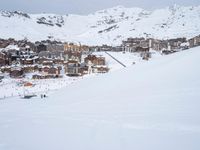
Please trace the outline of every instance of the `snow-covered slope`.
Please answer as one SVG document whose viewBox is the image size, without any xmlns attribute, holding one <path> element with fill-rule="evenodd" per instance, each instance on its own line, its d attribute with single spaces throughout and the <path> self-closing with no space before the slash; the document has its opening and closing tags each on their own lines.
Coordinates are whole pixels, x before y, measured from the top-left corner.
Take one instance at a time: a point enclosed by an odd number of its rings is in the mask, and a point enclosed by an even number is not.
<svg viewBox="0 0 200 150">
<path fill-rule="evenodd" d="M 29 100 L 14 98 L 8 99 L 4 101 L 0 101 L 0 150 L 42 150 L 46 149 L 51 150 L 60 149 L 81 150 L 85 149 L 90 150 L 131 150 L 135 149 L 140 150 L 200 150 L 199 142 L 200 136 L 200 78 L 200 70 L 198 66 L 200 63 L 200 48 L 195 48 L 190 50 L 158 58 L 146 63 L 139 64 L 125 69 L 98 76 L 91 78 L 85 79 L 55 93 L 44 99 L 37 98 Z"/>
<path fill-rule="evenodd" d="M 12 12 L 0 11 L 0 32 L 1 38 L 10 38 L 10 37 L 18 39 L 28 38 L 32 41 L 40 40 L 50 38 L 57 39 L 65 41 L 77 41 L 81 42 L 85 44 L 93 45 L 108 44 L 116 45 L 121 43 L 121 40 L 125 39 L 129 37 L 147 37 L 161 38 L 190 37 L 200 34 L 200 6 L 190 7 L 186 7 L 174 5 L 173 7 L 169 7 L 152 11 L 144 10 L 140 8 L 126 8 L 122 6 L 119 6 L 112 8 L 95 12 L 94 14 L 90 14 L 85 16 L 69 14 L 69 15 L 41 14 L 27 14 L 20 12 Z"/>
</svg>

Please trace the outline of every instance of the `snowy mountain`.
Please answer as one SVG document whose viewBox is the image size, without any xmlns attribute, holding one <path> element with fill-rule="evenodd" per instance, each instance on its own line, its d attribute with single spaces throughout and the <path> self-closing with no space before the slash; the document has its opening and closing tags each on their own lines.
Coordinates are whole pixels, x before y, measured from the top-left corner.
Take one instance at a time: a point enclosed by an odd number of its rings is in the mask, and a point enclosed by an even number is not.
<svg viewBox="0 0 200 150">
<path fill-rule="evenodd" d="M 83 16 L 71 14 L 67 15 L 43 14 L 27 14 L 22 12 L 14 11 L 16 12 L 0 11 L 0 32 L 1 38 L 13 38 L 20 39 L 27 38 L 32 41 L 47 39 L 55 39 L 65 41 L 76 41 L 91 45 L 98 45 L 103 44 L 116 45 L 121 43 L 121 41 L 129 37 L 139 37 L 168 38 L 185 37 L 189 38 L 200 34 L 200 6 L 190 7 L 186 7 L 174 5 L 175 6 L 149 11 L 139 8 L 126 8 L 122 6 L 119 6 L 112 8 L 95 12 L 95 13 Z"/>
<path fill-rule="evenodd" d="M 200 48 L 198 47 L 190 50 L 177 53 L 160 58 L 144 63 L 136 65 L 114 72 L 85 79 L 62 89 L 51 94 L 45 99 L 38 97 L 28 100 L 21 99 L 16 97 L 1 101 L 0 106 L 0 150 L 53 150 L 58 149 L 81 150 L 85 149 L 90 150 L 131 150 L 135 149 L 140 150 L 200 150 L 199 140 L 200 138 L 200 91 L 200 70 L 198 66 L 200 63 Z"/>
</svg>

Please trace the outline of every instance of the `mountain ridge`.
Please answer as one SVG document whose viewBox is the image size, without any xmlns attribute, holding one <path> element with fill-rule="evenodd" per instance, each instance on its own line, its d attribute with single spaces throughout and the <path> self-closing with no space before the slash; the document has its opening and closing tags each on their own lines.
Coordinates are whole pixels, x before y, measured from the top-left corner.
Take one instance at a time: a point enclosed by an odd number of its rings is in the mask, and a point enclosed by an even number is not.
<svg viewBox="0 0 200 150">
<path fill-rule="evenodd" d="M 152 11 L 141 9 L 143 8 L 127 8 L 123 6 L 118 6 L 111 8 L 97 11 L 93 13 L 86 15 L 66 14 L 68 15 L 49 14 L 45 13 L 39 14 L 30 14 L 18 11 L 0 11 L 0 38 L 14 38 L 18 40 L 26 38 L 32 41 L 42 40 L 49 39 L 54 39 L 64 41 L 77 41 L 85 44 L 92 45 L 102 45 L 100 44 L 119 45 L 123 39 L 124 40 L 129 37 L 149 37 L 163 39 L 180 37 L 184 37 L 189 38 L 200 34 L 200 6 L 184 6 L 174 5 L 174 6 L 161 9 L 157 9 Z"/>
</svg>

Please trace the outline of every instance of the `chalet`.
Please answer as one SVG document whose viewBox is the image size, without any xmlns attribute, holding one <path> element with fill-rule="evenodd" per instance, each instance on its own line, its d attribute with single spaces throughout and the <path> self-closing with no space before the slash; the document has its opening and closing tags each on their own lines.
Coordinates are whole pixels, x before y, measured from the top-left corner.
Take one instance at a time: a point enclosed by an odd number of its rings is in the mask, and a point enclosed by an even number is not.
<svg viewBox="0 0 200 150">
<path fill-rule="evenodd" d="M 22 58 L 21 60 L 21 64 L 26 65 L 33 65 L 35 61 L 33 60 L 35 59 L 27 58 Z"/>
<path fill-rule="evenodd" d="M 71 76 L 78 76 L 82 75 L 82 72 L 81 65 L 78 61 L 74 60 L 69 60 L 65 66 L 65 71 L 66 75 Z"/>
<path fill-rule="evenodd" d="M 181 43 L 182 43 L 186 42 L 186 38 L 180 38 L 165 40 L 160 40 L 151 38 L 147 39 L 143 38 L 128 38 L 127 40 L 122 42 L 122 46 L 124 51 L 129 52 L 143 52 L 143 49 L 146 48 L 147 48 L 159 51 L 162 50 L 169 50 L 180 49 L 181 47 Z"/>
<path fill-rule="evenodd" d="M 64 45 L 62 44 L 48 44 L 47 47 L 47 51 L 52 52 L 59 52 L 59 51 L 63 52 L 64 50 Z"/>
<path fill-rule="evenodd" d="M 47 45 L 40 43 L 38 44 L 36 44 L 36 52 L 39 53 L 43 51 L 47 51 Z"/>
<path fill-rule="evenodd" d="M 6 64 L 6 54 L 2 52 L 0 52 L 0 66 L 5 66 Z"/>
<path fill-rule="evenodd" d="M 122 42 L 123 50 L 127 52 L 135 52 L 137 47 L 149 47 L 149 41 L 145 40 L 145 38 L 128 38 L 127 40 L 123 41 Z"/>
<path fill-rule="evenodd" d="M 197 36 L 192 38 L 187 41 L 189 41 L 189 45 L 190 49 L 192 47 L 200 46 L 200 35 Z"/>
<path fill-rule="evenodd" d="M 149 51 L 149 47 L 136 47 L 135 50 L 135 52 L 148 52 Z"/>
<path fill-rule="evenodd" d="M 105 57 L 93 55 L 88 55 L 84 60 L 85 64 L 87 64 L 88 70 L 88 74 L 93 73 L 104 73 L 109 71 L 108 67 L 106 66 Z"/>
<path fill-rule="evenodd" d="M 88 74 L 88 67 L 85 63 L 81 63 L 80 66 L 79 71 L 81 74 L 82 75 Z"/>
<path fill-rule="evenodd" d="M 141 40 L 139 45 L 136 47 L 149 48 L 150 47 L 149 43 L 149 39 L 145 40 Z"/>
<path fill-rule="evenodd" d="M 96 73 L 107 73 L 109 70 L 110 69 L 106 66 L 94 66 L 93 68 L 93 72 Z"/>
<path fill-rule="evenodd" d="M 83 45 L 81 45 L 81 51 L 84 52 L 89 52 L 89 46 Z"/>
<path fill-rule="evenodd" d="M 123 46 L 115 46 L 117 47 L 112 47 L 111 51 L 118 52 L 124 51 L 123 50 Z"/>
<path fill-rule="evenodd" d="M 73 60 L 78 61 L 80 64 L 82 56 L 82 52 L 78 51 L 65 51 L 64 55 L 65 55 L 64 61 L 65 60 L 66 61 Z"/>
<path fill-rule="evenodd" d="M 182 43 L 186 42 L 186 38 L 177 38 L 175 39 L 171 39 L 167 40 L 168 44 L 168 46 L 171 47 L 167 49 L 169 50 L 173 50 L 180 49 L 181 45 L 181 43 Z"/>
<path fill-rule="evenodd" d="M 185 43 L 181 43 L 180 48 L 183 50 L 189 49 L 190 46 L 189 42 L 183 42 Z"/>
<path fill-rule="evenodd" d="M 90 49 L 90 47 L 85 45 L 81 45 L 81 43 L 75 44 L 77 43 L 65 43 L 64 46 L 64 51 L 75 51 L 84 52 L 88 52 Z"/>
<path fill-rule="evenodd" d="M 50 58 L 55 59 L 64 59 L 64 51 L 52 51 L 54 52 L 50 52 Z"/>
<path fill-rule="evenodd" d="M 60 75 L 60 72 L 61 68 L 52 66 L 51 67 L 49 66 L 43 66 L 41 71 L 44 76 L 51 75 L 56 75 L 54 76 L 59 75 Z"/>
<path fill-rule="evenodd" d="M 56 67 L 50 67 L 48 71 L 48 74 L 51 75 L 60 75 L 60 68 Z"/>
<path fill-rule="evenodd" d="M 92 64 L 97 66 L 98 64 L 98 66 L 105 65 L 106 61 L 105 63 L 105 57 L 100 56 L 98 57 L 95 55 L 88 55 L 84 60 L 84 61 L 87 65 L 89 62 L 89 60 Z"/>
<path fill-rule="evenodd" d="M 47 62 L 53 62 L 53 59 L 44 57 L 39 57 L 38 62 L 40 64 L 44 64 L 42 63 L 46 61 Z"/>
<path fill-rule="evenodd" d="M 99 47 L 99 51 L 111 51 L 112 50 L 112 46 L 104 45 L 103 45 Z"/>
<path fill-rule="evenodd" d="M 54 64 L 64 64 L 64 59 L 59 59 L 57 58 L 53 60 Z"/>
<path fill-rule="evenodd" d="M 160 51 L 173 50 L 181 49 L 181 44 L 185 42 L 186 42 L 186 38 L 177 38 L 175 39 L 162 40 L 154 39 L 149 39 L 149 47 L 154 50 Z"/>
<path fill-rule="evenodd" d="M 39 69 L 37 65 L 25 65 L 23 66 L 24 72 L 25 73 L 29 73 L 38 71 Z"/>
<path fill-rule="evenodd" d="M 27 41 L 25 43 L 25 48 L 30 51 L 37 52 L 37 49 L 35 44 L 31 42 Z"/>
<path fill-rule="evenodd" d="M 82 52 L 88 52 L 90 49 L 90 47 L 86 45 L 81 45 L 80 41 L 78 44 L 74 43 L 65 43 L 64 46 L 64 51 L 74 51 L 79 52 L 77 51 Z"/>
<path fill-rule="evenodd" d="M 89 49 L 90 52 L 100 51 L 100 47 L 98 46 L 90 46 Z"/>
<path fill-rule="evenodd" d="M 19 67 L 12 67 L 10 71 L 10 77 L 15 78 L 22 77 L 24 73 L 24 72 L 23 68 Z"/>
<path fill-rule="evenodd" d="M 43 61 L 42 64 L 42 65 L 47 66 L 53 66 L 54 62 L 53 64 L 53 60 L 45 60 L 47 61 Z"/>
<path fill-rule="evenodd" d="M 44 57 L 45 58 L 58 59 L 64 59 L 64 52 L 62 51 L 51 51 L 53 52 L 47 51 L 43 51 L 38 54 L 39 58 Z"/>
<path fill-rule="evenodd" d="M 125 41 L 123 41 L 123 43 L 128 44 L 135 44 L 133 43 L 137 44 L 140 44 L 141 41 L 145 40 L 145 38 L 127 38 L 127 40 Z"/>
<path fill-rule="evenodd" d="M 20 46 L 18 44 L 20 51 L 25 52 L 28 54 L 28 52 L 29 54 L 31 50 L 29 45 L 23 44 L 24 45 Z"/>
<path fill-rule="evenodd" d="M 47 51 L 42 51 L 38 53 L 39 58 L 51 58 L 51 53 Z"/>
<path fill-rule="evenodd" d="M 81 46 L 81 44 L 78 45 L 74 43 L 68 43 L 64 44 L 64 51 L 80 51 L 78 52 L 82 51 Z"/>
<path fill-rule="evenodd" d="M 162 40 L 160 40 L 159 47 L 158 51 L 163 50 L 171 49 L 169 45 L 168 41 Z M 156 50 L 155 48 L 154 50 Z"/>
<path fill-rule="evenodd" d="M 48 75 L 50 67 L 48 66 L 43 66 L 41 71 L 42 71 L 43 76 L 44 75 Z"/>
<path fill-rule="evenodd" d="M 12 61 L 16 61 L 20 59 L 20 51 L 17 49 L 9 49 L 7 50 L 6 51 L 7 55 L 10 59 L 10 63 L 11 65 Z"/>
<path fill-rule="evenodd" d="M 153 50 L 159 51 L 163 49 L 167 49 L 168 45 L 169 44 L 165 41 L 151 38 L 147 40 L 149 40 L 149 48 Z"/>
</svg>

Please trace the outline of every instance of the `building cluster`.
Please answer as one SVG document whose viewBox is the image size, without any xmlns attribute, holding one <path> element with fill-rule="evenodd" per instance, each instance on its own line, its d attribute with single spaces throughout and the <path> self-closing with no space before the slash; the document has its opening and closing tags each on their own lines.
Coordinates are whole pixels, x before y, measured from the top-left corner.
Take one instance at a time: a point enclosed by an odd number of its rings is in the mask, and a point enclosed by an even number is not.
<svg viewBox="0 0 200 150">
<path fill-rule="evenodd" d="M 192 38 L 191 39 L 181 38 L 162 40 L 150 38 L 129 38 L 123 41 L 120 46 L 110 46 L 106 45 L 98 46 L 90 46 L 82 45 L 79 43 L 65 43 L 57 41 L 52 41 L 48 40 L 42 41 L 38 41 L 34 43 L 30 42 L 27 40 L 19 40 L 17 41 L 13 39 L 0 39 L 0 72 L 6 73 L 10 75 L 10 77 L 22 77 L 27 75 L 34 79 L 60 78 L 64 75 L 71 76 L 81 76 L 86 74 L 95 73 L 105 73 L 109 71 L 109 68 L 107 67 L 105 57 L 99 56 L 93 54 L 94 51 L 104 51 L 127 52 L 138 52 L 144 60 L 148 60 L 151 56 L 151 50 L 161 51 L 164 54 L 168 54 L 173 53 L 180 50 L 184 50 L 193 47 L 200 46 L 200 35 Z"/>
<path fill-rule="evenodd" d="M 126 40 L 122 42 L 121 49 L 124 51 L 133 52 L 144 51 L 155 50 L 163 52 L 165 54 L 171 53 L 175 52 L 179 50 L 183 50 L 197 46 L 200 46 L 200 35 L 198 36 L 196 36 L 190 39 L 182 38 L 171 39 L 163 40 L 156 39 L 150 38 L 129 38 Z"/>
<path fill-rule="evenodd" d="M 96 51 L 115 51 L 132 52 L 136 52 L 140 53 L 142 58 L 147 60 L 151 57 L 151 53 L 150 50 L 154 50 L 159 51 L 164 54 L 170 54 L 178 51 L 183 50 L 197 46 L 200 46 L 200 35 L 198 36 L 196 36 L 190 39 L 183 38 L 179 38 L 163 40 L 151 38 L 128 38 L 125 40 L 121 42 L 123 43 L 119 46 L 112 47 L 112 46 L 105 45 L 93 47 L 90 48 Z"/>
<path fill-rule="evenodd" d="M 38 79 L 59 78 L 64 75 L 71 76 L 80 76 L 91 73 L 104 73 L 109 71 L 108 67 L 106 66 L 106 62 L 105 57 L 93 55 L 90 51 L 89 47 L 84 45 L 72 43 L 65 43 L 54 41 L 44 41 L 32 43 L 26 40 L 16 41 L 14 39 L 2 40 L 0 38 L 0 72 L 9 74 L 10 77 L 17 78 L 27 76 L 29 76 L 34 79 Z"/>
<path fill-rule="evenodd" d="M 158 51 L 174 51 L 182 49 L 182 50 L 194 47 L 195 46 L 200 46 L 199 42 L 200 36 L 197 36 L 188 40 L 185 38 L 178 38 L 174 39 L 162 40 L 150 38 L 127 38 L 126 40 L 122 41 L 121 45 L 117 46 L 111 46 L 107 45 L 97 46 L 90 47 L 91 50 L 96 51 L 114 51 L 119 52 L 117 51 L 134 52 L 138 52 L 150 50 L 150 49 Z"/>
<path fill-rule="evenodd" d="M 129 38 L 125 41 L 123 41 L 122 46 L 123 46 L 125 51 L 135 52 L 136 51 L 142 51 L 144 49 L 151 49 L 159 51 L 168 50 L 168 51 L 181 49 L 185 49 L 189 48 L 188 42 L 187 42 L 186 38 L 181 38 L 165 40 L 160 40 L 151 38 L 147 39 L 143 38 Z M 184 43 L 184 47 L 183 45 Z"/>
</svg>

